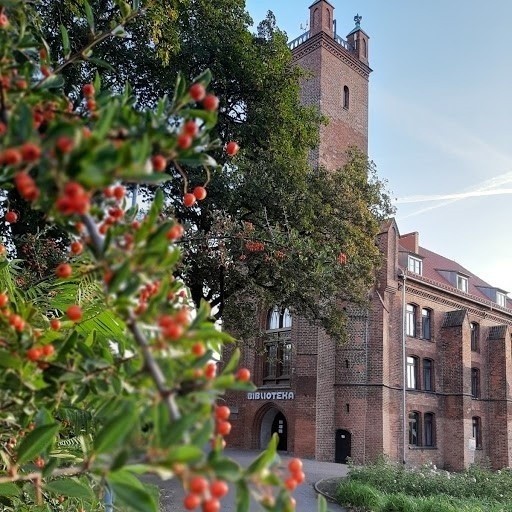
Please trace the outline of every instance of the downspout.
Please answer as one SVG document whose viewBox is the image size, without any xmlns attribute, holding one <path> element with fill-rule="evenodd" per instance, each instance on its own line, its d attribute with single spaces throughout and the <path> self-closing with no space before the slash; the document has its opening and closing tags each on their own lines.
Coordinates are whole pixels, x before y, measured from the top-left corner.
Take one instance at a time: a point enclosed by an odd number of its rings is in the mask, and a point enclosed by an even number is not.
<svg viewBox="0 0 512 512">
<path fill-rule="evenodd" d="M 368 308 L 366 312 L 365 325 L 365 357 L 366 379 L 366 384 L 365 388 L 366 398 L 365 403 L 366 401 L 364 424 L 363 449 L 363 463 L 366 463 L 366 438 L 367 432 L 368 410 L 368 399 L 369 379 L 368 356 L 369 330 L 369 312 Z"/>
<path fill-rule="evenodd" d="M 402 281 L 402 366 L 403 370 L 402 375 L 402 394 L 403 432 L 402 441 L 403 457 L 402 461 L 404 465 L 406 464 L 407 428 L 406 401 L 406 359 L 406 305 L 405 301 L 406 283 L 406 276 L 404 272 L 401 272 L 398 276 Z"/>
</svg>

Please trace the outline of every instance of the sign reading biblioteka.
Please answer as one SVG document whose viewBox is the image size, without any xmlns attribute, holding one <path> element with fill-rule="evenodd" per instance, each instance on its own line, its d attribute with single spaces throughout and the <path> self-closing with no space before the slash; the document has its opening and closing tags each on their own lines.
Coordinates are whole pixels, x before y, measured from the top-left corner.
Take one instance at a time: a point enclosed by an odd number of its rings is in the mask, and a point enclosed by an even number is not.
<svg viewBox="0 0 512 512">
<path fill-rule="evenodd" d="M 294 392 L 290 391 L 258 391 L 256 392 L 251 392 L 247 393 L 247 399 L 250 400 L 294 400 Z"/>
</svg>

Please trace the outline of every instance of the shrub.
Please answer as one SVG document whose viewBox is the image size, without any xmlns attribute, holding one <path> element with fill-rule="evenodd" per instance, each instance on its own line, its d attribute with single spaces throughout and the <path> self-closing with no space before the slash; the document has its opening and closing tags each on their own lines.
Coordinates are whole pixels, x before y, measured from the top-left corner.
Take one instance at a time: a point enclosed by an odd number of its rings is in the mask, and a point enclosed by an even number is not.
<svg viewBox="0 0 512 512">
<path fill-rule="evenodd" d="M 397 493 L 395 494 L 387 495 L 383 505 L 379 512 L 416 512 L 419 510 L 418 505 L 416 501 L 405 494 L 401 493 Z"/>
<path fill-rule="evenodd" d="M 381 494 L 374 487 L 359 482 L 347 480 L 341 483 L 337 489 L 336 498 L 340 503 L 356 507 L 360 507 L 370 511 L 379 511 L 381 507 L 383 498 Z"/>
</svg>

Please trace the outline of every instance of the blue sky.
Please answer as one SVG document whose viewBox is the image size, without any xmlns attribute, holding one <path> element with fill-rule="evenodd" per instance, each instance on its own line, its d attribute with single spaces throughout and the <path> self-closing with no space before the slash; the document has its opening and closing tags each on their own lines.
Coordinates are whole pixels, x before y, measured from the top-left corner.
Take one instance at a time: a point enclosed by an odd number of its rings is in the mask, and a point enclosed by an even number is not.
<svg viewBox="0 0 512 512">
<path fill-rule="evenodd" d="M 406 0 L 330 0 L 334 6 L 338 34 L 345 36 L 354 26 L 353 16 L 358 12 L 363 18 L 360 26 L 370 35 L 369 58 L 373 72 L 370 78 L 369 155 L 376 163 L 380 177 L 388 180 L 389 187 L 397 201 L 397 221 L 401 234 L 418 230 L 421 245 L 456 261 L 491 284 L 512 292 L 512 250 L 510 218 L 512 193 L 512 33 L 512 1 L 432 0 L 425 2 Z M 275 14 L 278 26 L 287 32 L 290 40 L 302 34 L 300 26 L 309 20 L 309 6 L 314 0 L 247 0 L 247 9 L 257 25 L 270 9 Z"/>
</svg>

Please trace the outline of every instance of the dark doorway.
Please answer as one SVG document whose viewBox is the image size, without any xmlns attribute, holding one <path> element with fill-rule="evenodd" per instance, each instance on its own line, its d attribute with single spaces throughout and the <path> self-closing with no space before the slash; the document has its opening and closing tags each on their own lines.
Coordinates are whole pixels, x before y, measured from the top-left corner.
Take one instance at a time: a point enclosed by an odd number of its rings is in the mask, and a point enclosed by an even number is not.
<svg viewBox="0 0 512 512">
<path fill-rule="evenodd" d="M 285 417 L 283 413 L 278 412 L 275 417 L 272 424 L 271 432 L 272 434 L 277 433 L 279 437 L 279 441 L 278 443 L 277 450 L 282 451 L 287 451 L 287 422 Z"/>
<path fill-rule="evenodd" d="M 347 458 L 351 456 L 351 433 L 346 430 L 336 429 L 335 448 L 335 462 L 338 463 L 343 463 L 343 464 L 347 462 Z"/>
</svg>

